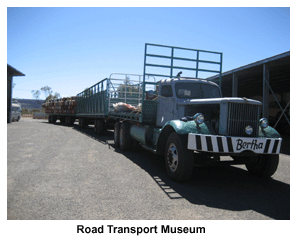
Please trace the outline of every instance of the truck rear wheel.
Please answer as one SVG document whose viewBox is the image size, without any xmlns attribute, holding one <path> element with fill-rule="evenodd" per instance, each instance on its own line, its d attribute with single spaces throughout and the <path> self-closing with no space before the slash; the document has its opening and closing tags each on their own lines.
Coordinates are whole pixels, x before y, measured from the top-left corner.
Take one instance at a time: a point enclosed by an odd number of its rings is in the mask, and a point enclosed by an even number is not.
<svg viewBox="0 0 298 241">
<path fill-rule="evenodd" d="M 249 163 L 246 163 L 246 167 L 249 173 L 254 176 L 263 177 L 270 177 L 276 172 L 279 162 L 279 155 L 266 155 L 262 154 L 257 157 Z"/>
<path fill-rule="evenodd" d="M 186 181 L 190 179 L 192 173 L 193 167 L 193 152 L 187 149 L 186 140 L 185 140 L 180 136 L 176 133 L 174 132 L 169 135 L 166 145 L 165 154 L 165 162 L 168 175 L 174 180 L 180 182 Z"/>
<path fill-rule="evenodd" d="M 130 124 L 127 122 L 123 122 L 121 125 L 120 130 L 119 141 L 119 145 L 121 150 L 124 151 L 131 149 L 132 141 L 132 139 L 130 135 Z"/>
<path fill-rule="evenodd" d="M 119 147 L 120 143 L 119 145 L 120 133 L 120 128 L 121 124 L 120 122 L 116 122 L 114 126 L 114 142 L 116 147 Z"/>
</svg>

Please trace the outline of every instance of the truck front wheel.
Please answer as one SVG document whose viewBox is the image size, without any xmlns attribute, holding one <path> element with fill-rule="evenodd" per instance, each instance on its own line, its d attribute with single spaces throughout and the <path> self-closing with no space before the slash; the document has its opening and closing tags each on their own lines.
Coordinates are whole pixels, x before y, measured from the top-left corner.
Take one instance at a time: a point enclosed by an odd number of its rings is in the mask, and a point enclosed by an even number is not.
<svg viewBox="0 0 298 241">
<path fill-rule="evenodd" d="M 246 163 L 246 167 L 249 173 L 254 176 L 263 177 L 270 177 L 276 172 L 279 162 L 279 155 L 267 155 L 264 154 L 260 155 L 254 160 L 248 163 Z"/>
<path fill-rule="evenodd" d="M 174 132 L 169 135 L 166 145 L 165 154 L 165 161 L 167 172 L 170 177 L 171 178 L 176 181 L 181 182 L 189 180 L 191 176 L 193 168 L 193 152 L 187 149 L 186 140 L 183 139 L 183 137 L 178 135 Z"/>
</svg>

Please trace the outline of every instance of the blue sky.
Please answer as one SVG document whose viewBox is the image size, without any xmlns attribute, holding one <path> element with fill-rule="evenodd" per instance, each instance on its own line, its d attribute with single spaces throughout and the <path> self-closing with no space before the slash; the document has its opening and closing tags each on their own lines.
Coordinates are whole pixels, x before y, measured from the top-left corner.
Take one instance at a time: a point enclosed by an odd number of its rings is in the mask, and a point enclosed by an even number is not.
<svg viewBox="0 0 298 241">
<path fill-rule="evenodd" d="M 112 73 L 124 73 L 143 74 L 144 48 L 145 43 L 151 43 L 205 50 L 223 52 L 223 72 L 266 58 L 285 52 L 290 50 L 290 8 L 7 8 L 7 63 L 25 74 L 25 77 L 14 77 L 15 86 L 13 92 L 13 98 L 33 98 L 30 90 L 36 90 L 47 85 L 62 96 L 73 96 L 90 86 L 107 77 Z"/>
</svg>

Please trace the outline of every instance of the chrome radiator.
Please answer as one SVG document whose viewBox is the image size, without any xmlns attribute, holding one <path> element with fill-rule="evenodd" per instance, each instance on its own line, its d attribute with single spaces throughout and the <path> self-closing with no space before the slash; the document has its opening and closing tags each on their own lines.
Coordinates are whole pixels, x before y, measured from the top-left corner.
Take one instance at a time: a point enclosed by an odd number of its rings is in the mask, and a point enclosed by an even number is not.
<svg viewBox="0 0 298 241">
<path fill-rule="evenodd" d="M 231 136 L 248 136 L 245 132 L 245 127 L 249 125 L 253 128 L 253 133 L 249 136 L 252 137 L 256 137 L 258 136 L 259 126 L 259 122 L 261 111 L 261 105 L 245 103 L 228 102 L 227 128 L 226 131 L 226 135 Z"/>
</svg>

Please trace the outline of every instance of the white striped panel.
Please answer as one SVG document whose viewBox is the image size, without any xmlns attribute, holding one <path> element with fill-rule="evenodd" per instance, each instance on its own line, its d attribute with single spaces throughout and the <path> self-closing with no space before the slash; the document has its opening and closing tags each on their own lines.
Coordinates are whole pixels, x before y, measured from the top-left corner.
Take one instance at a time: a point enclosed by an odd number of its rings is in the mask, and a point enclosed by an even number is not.
<svg viewBox="0 0 298 241">
<path fill-rule="evenodd" d="M 227 143 L 227 138 L 225 137 L 221 137 L 222 139 L 223 148 L 224 152 L 229 152 L 228 146 Z"/>
<path fill-rule="evenodd" d="M 207 151 L 208 149 L 207 150 L 206 136 L 205 135 L 201 135 L 203 136 L 199 136 L 201 137 L 201 141 L 202 149 L 203 151 Z"/>
<path fill-rule="evenodd" d="M 272 151 L 274 146 L 275 140 L 273 139 L 271 139 L 270 145 L 268 151 L 268 153 L 272 153 Z"/>
<path fill-rule="evenodd" d="M 188 133 L 188 149 L 192 150 L 196 150 L 197 149 L 196 140 L 196 135 L 190 133 L 189 135 Z"/>
<path fill-rule="evenodd" d="M 212 144 L 213 148 L 213 152 L 219 152 L 217 141 L 216 136 L 211 136 Z"/>
<path fill-rule="evenodd" d="M 276 152 L 277 154 L 280 153 L 281 144 L 282 140 L 280 138 L 279 140 L 279 144 L 278 144 Z"/>
</svg>

